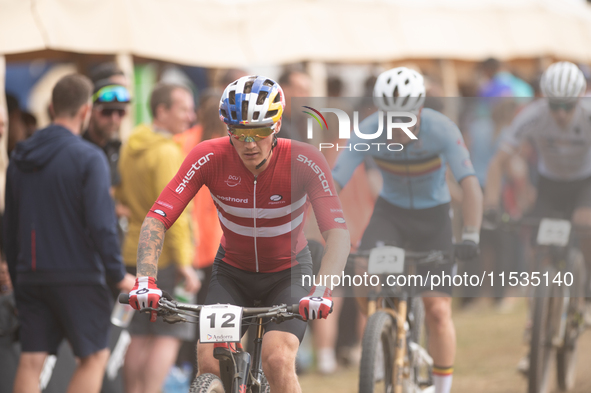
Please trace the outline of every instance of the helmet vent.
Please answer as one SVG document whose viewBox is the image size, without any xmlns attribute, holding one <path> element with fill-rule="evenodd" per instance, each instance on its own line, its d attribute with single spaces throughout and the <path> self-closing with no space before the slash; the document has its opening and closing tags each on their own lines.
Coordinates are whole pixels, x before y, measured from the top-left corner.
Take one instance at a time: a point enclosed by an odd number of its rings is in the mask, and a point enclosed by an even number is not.
<svg viewBox="0 0 591 393">
<path fill-rule="evenodd" d="M 268 92 L 266 91 L 261 91 L 258 96 L 257 99 L 256 104 L 258 105 L 262 105 L 267 97 L 268 96 Z"/>
<path fill-rule="evenodd" d="M 407 85 L 411 82 L 409 81 L 411 80 L 407 79 L 406 78 L 405 85 Z"/>
<path fill-rule="evenodd" d="M 245 82 L 244 93 L 247 94 L 251 93 L 253 84 L 255 82 L 251 81 Z"/>
<path fill-rule="evenodd" d="M 242 110 L 241 108 L 242 116 L 242 120 L 245 121 L 247 120 L 248 105 L 248 101 L 242 101 Z"/>
<path fill-rule="evenodd" d="M 231 114 L 232 120 L 237 120 L 237 118 L 236 111 L 231 111 Z"/>
<path fill-rule="evenodd" d="M 278 110 L 273 110 L 268 112 L 267 111 L 267 116 L 266 116 L 267 118 L 271 118 L 275 116 L 278 112 Z"/>
<path fill-rule="evenodd" d="M 235 95 L 235 91 L 231 91 L 229 94 L 229 103 L 230 105 L 234 105 L 236 104 Z"/>
<path fill-rule="evenodd" d="M 398 97 L 400 96 L 398 89 L 398 86 L 396 86 L 393 92 L 393 95 L 392 96 L 397 98 Z"/>
<path fill-rule="evenodd" d="M 272 80 L 268 79 L 266 79 L 263 83 L 264 86 L 267 86 L 272 87 L 274 84 Z"/>
<path fill-rule="evenodd" d="M 223 109 L 220 110 L 220 111 L 223 117 L 225 118 L 229 117 L 227 115 L 227 112 Z"/>
<path fill-rule="evenodd" d="M 257 111 L 253 113 L 253 120 L 258 120 L 260 114 L 261 113 Z"/>
<path fill-rule="evenodd" d="M 386 82 L 388 84 L 390 84 L 391 80 L 391 78 L 388 78 Z"/>
<path fill-rule="evenodd" d="M 277 103 L 280 102 L 281 98 L 281 93 L 282 92 L 278 91 L 273 101 L 273 103 Z"/>
</svg>

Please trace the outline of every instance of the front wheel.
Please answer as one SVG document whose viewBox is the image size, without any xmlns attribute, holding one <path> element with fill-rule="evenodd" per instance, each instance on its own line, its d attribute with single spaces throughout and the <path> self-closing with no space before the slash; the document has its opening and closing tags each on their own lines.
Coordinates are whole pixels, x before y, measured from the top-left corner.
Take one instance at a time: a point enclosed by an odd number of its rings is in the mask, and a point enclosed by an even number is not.
<svg viewBox="0 0 591 393">
<path fill-rule="evenodd" d="M 561 298 L 560 288 L 552 284 L 547 287 L 543 285 L 536 287 L 534 302 L 533 318 L 532 325 L 532 333 L 530 345 L 530 363 L 528 379 L 528 393 L 549 393 L 551 389 L 551 366 L 556 355 L 556 349 L 553 340 L 559 328 L 563 298 Z M 550 277 L 554 277 L 556 271 L 551 268 L 548 271 Z"/>
<path fill-rule="evenodd" d="M 389 393 L 393 392 L 393 374 L 395 338 L 397 329 L 393 319 L 387 312 L 379 311 L 370 316 L 366 326 L 362 342 L 362 354 L 360 368 L 359 393 Z"/>
<path fill-rule="evenodd" d="M 199 376 L 195 378 L 190 388 L 189 393 L 224 393 L 224 388 L 221 379 L 215 375 L 210 373 L 206 373 Z"/>
</svg>

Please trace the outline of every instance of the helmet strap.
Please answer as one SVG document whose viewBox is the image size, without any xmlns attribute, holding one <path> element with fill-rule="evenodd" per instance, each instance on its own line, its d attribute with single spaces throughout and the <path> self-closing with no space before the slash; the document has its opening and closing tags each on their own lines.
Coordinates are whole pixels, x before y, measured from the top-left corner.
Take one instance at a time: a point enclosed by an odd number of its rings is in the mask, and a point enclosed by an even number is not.
<svg viewBox="0 0 591 393">
<path fill-rule="evenodd" d="M 273 142 L 269 153 L 267 157 L 256 166 L 255 169 L 257 170 L 265 164 L 270 156 L 274 147 L 276 147 L 277 143 L 277 138 L 275 134 L 273 134 Z"/>
</svg>

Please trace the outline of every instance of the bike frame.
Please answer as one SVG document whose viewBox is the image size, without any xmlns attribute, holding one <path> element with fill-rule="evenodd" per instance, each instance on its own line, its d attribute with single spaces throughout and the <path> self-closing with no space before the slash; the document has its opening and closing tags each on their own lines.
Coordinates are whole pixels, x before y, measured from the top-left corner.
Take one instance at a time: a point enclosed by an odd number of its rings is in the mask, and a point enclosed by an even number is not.
<svg viewBox="0 0 591 393">
<path fill-rule="evenodd" d="M 214 344 L 214 357 L 218 360 L 220 367 L 220 376 L 226 392 L 230 392 L 245 393 L 249 387 L 253 393 L 259 393 L 261 385 L 262 365 L 261 353 L 263 333 L 263 317 L 257 317 L 257 333 L 254 342 L 255 345 L 252 358 L 248 352 L 243 349 L 241 343 L 218 343 Z M 251 373 L 251 365 L 255 365 L 254 366 Z"/>
<path fill-rule="evenodd" d="M 402 393 L 402 371 L 404 367 L 404 361 L 406 354 L 407 341 L 405 325 L 408 315 L 408 297 L 406 293 L 402 293 L 400 298 L 396 302 L 395 308 L 385 307 L 380 299 L 379 294 L 370 294 L 368 305 L 368 317 L 378 311 L 382 311 L 387 313 L 392 317 L 396 324 L 397 328 L 397 333 L 395 338 L 396 346 L 393 365 L 392 375 L 395 382 L 394 389 L 394 393 Z"/>
<path fill-rule="evenodd" d="M 263 375 L 261 354 L 264 331 L 265 317 L 280 322 L 291 319 L 302 319 L 297 312 L 299 305 L 295 304 L 289 306 L 285 305 L 269 307 L 263 307 L 243 308 L 243 318 L 256 317 L 257 332 L 254 341 L 253 355 L 244 350 L 240 342 L 236 343 L 230 343 L 226 342 L 214 343 L 214 357 L 218 360 L 220 367 L 220 378 L 226 392 L 231 393 L 246 393 L 249 388 L 252 393 L 260 393 Z M 201 305 L 186 304 L 173 301 L 169 294 L 165 294 L 160 300 L 158 308 L 146 308 L 145 312 L 156 311 L 164 321 L 169 323 L 190 322 L 182 315 L 188 315 L 198 319 L 198 313 L 203 309 Z M 129 304 L 129 298 L 127 294 L 120 294 L 119 303 Z"/>
<path fill-rule="evenodd" d="M 409 306 L 408 308 L 409 295 L 406 290 L 402 290 L 395 293 L 383 293 L 388 291 L 382 290 L 376 293 L 370 292 L 368 299 L 368 317 L 378 311 L 382 311 L 388 313 L 394 320 L 397 327 L 397 333 L 395 338 L 396 346 L 394 358 L 392 374 L 394 382 L 394 393 L 402 393 L 403 389 L 403 373 L 407 351 L 407 331 L 405 324 L 409 315 Z M 386 307 L 384 304 L 385 298 L 396 298 L 394 307 Z M 409 264 L 408 274 L 414 274 L 416 269 L 416 263 Z M 417 253 L 417 258 L 410 256 L 409 259 L 420 259 L 418 256 L 423 253 Z"/>
</svg>

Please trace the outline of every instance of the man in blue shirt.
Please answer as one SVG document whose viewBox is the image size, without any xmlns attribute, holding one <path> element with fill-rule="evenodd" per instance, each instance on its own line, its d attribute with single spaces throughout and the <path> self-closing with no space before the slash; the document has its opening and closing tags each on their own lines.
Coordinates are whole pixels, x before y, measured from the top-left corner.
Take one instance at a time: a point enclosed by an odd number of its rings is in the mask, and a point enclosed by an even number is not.
<svg viewBox="0 0 591 393">
<path fill-rule="evenodd" d="M 39 389 L 39 377 L 48 354 L 55 354 L 61 341 L 66 338 L 79 362 L 70 384 L 69 391 L 99 392 L 109 354 L 108 342 L 112 301 L 105 283 L 105 273 L 123 290 L 132 290 L 134 279 L 125 273 L 121 258 L 112 199 L 109 194 L 110 179 L 107 161 L 102 150 L 78 136 L 90 115 L 92 86 L 89 80 L 81 75 L 74 74 L 63 77 L 52 90 L 52 108 L 54 123 L 16 146 L 7 173 L 6 212 L 3 224 L 7 262 L 14 287 L 21 331 L 22 352 L 14 388 L 14 392 L 33 392 Z"/>
</svg>

